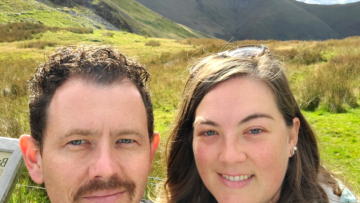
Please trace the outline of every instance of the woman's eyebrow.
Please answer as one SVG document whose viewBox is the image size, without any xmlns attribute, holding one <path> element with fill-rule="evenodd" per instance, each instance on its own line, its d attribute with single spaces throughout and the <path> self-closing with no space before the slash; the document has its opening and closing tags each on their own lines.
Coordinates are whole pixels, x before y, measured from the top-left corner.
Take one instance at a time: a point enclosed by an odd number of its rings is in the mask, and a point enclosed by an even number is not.
<svg viewBox="0 0 360 203">
<path fill-rule="evenodd" d="M 239 122 L 239 125 L 243 124 L 250 121 L 251 120 L 259 118 L 268 118 L 274 120 L 276 120 L 273 117 L 267 114 L 257 113 L 250 115 L 245 118 Z M 201 117 L 197 117 L 194 122 L 193 125 L 193 126 L 202 124 L 217 127 L 219 126 L 219 124 L 213 121 L 205 119 L 206 118 Z"/>
<path fill-rule="evenodd" d="M 239 122 L 239 125 L 243 124 L 250 121 L 251 120 L 259 118 L 268 118 L 274 120 L 276 120 L 273 117 L 267 114 L 257 113 L 250 115 L 245 118 Z"/>
<path fill-rule="evenodd" d="M 209 125 L 217 127 L 218 126 L 220 125 L 215 122 L 210 120 L 205 119 L 202 117 L 197 117 L 194 122 L 193 125 L 193 126 L 201 124 Z"/>
</svg>

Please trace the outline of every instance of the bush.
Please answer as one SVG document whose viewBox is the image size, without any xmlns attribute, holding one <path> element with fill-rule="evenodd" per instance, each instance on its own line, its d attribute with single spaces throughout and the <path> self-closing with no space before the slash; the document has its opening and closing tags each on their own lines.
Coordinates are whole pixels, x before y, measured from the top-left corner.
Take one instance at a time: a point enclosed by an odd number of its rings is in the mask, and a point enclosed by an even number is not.
<svg viewBox="0 0 360 203">
<path fill-rule="evenodd" d="M 299 64 L 308 65 L 314 64 L 319 62 L 326 61 L 326 60 L 321 54 L 319 51 L 310 51 L 302 52 L 295 49 L 282 50 L 278 50 L 274 49 L 272 52 L 275 58 L 281 61 Z"/>
<path fill-rule="evenodd" d="M 159 46 L 162 44 L 158 41 L 155 40 L 152 40 L 148 41 L 146 44 L 145 42 L 145 46 L 151 46 L 154 47 Z"/>
<path fill-rule="evenodd" d="M 11 42 L 16 41 L 29 40 L 34 39 L 35 35 L 41 33 L 43 33 L 47 31 L 56 32 L 60 30 L 64 30 L 80 34 L 86 34 L 93 33 L 93 29 L 89 28 L 64 28 L 50 27 L 39 23 L 25 22 L 16 23 L 18 22 L 14 23 L 10 23 L 5 25 L 0 25 L 0 42 Z"/>
<path fill-rule="evenodd" d="M 5 25 L 1 25 L 0 28 L 0 42 L 10 42 L 24 40 L 29 40 L 33 38 L 33 35 L 45 32 L 49 30 L 54 32 L 58 30 L 59 30 L 59 28 L 46 26 L 42 24 L 36 23 L 26 22 L 22 22 L 20 23 L 10 23 Z"/>
<path fill-rule="evenodd" d="M 359 56 L 355 56 L 351 57 L 347 56 L 337 56 L 328 63 L 320 66 L 316 69 L 309 72 L 308 77 L 303 80 L 303 87 L 300 88 L 299 95 L 299 103 L 301 107 L 306 110 L 314 110 L 319 107 L 323 108 L 328 111 L 338 113 L 345 112 L 347 108 L 354 108 L 358 105 L 355 90 L 358 85 L 356 81 L 359 81 L 360 67 L 357 65 L 360 64 L 360 60 Z"/>
<path fill-rule="evenodd" d="M 107 37 L 113 37 L 114 33 L 110 32 L 104 32 L 102 35 L 102 36 Z"/>
<path fill-rule="evenodd" d="M 46 41 L 39 40 L 35 41 L 31 41 L 18 43 L 17 48 L 34 48 L 43 49 L 47 46 L 49 47 L 53 47 L 57 45 L 58 45 L 58 43 L 50 41 Z"/>
<path fill-rule="evenodd" d="M 81 34 L 93 34 L 93 29 L 91 28 L 77 28 L 69 27 L 71 28 L 66 28 L 63 30 L 67 30 L 74 33 Z"/>
</svg>

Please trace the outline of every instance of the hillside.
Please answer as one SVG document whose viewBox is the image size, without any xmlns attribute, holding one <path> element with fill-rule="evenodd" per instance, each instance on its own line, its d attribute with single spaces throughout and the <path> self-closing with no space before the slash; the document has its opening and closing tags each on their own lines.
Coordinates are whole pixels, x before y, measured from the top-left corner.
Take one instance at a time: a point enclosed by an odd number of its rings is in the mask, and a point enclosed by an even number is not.
<svg viewBox="0 0 360 203">
<path fill-rule="evenodd" d="M 356 35 L 360 35 L 360 2 L 338 5 L 312 5 L 299 2 L 295 1 L 294 4 L 310 13 L 320 19 L 332 28 L 343 37 L 353 36 Z"/>
<path fill-rule="evenodd" d="M 349 36 L 360 34 L 360 29 L 358 25 L 360 17 L 360 13 L 358 7 L 360 3 L 354 3 L 350 5 L 339 5 L 325 6 L 311 5 L 291 0 L 185 0 L 179 1 L 175 0 L 135 0 L 156 12 L 174 21 L 213 36 L 227 40 L 264 39 L 291 40 L 295 39 L 300 40 L 321 40 L 335 38 L 343 38 Z M 357 7 L 352 9 L 348 9 L 352 5 Z M 336 19 L 333 18 L 336 13 Z"/>
<path fill-rule="evenodd" d="M 0 24 L 5 24 L 9 22 L 17 22 L 26 21 L 42 23 L 49 26 L 64 27 L 86 27 L 96 29 L 120 30 L 151 37 L 156 37 L 180 39 L 181 38 L 190 38 L 207 37 L 207 35 L 178 24 L 156 13 L 136 2 L 132 0 L 41 0 L 37 1 L 33 0 L 2 0 L 0 3 Z"/>
</svg>

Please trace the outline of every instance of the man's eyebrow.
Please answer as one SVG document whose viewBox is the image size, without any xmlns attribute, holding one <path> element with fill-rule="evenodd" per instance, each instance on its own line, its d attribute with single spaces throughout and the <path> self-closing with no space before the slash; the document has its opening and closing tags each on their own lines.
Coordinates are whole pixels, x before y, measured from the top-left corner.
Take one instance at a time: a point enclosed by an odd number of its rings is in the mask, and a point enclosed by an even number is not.
<svg viewBox="0 0 360 203">
<path fill-rule="evenodd" d="M 243 124 L 250 121 L 251 120 L 259 118 L 268 118 L 273 120 L 275 119 L 271 116 L 267 114 L 257 113 L 255 114 L 253 114 L 248 116 L 241 121 L 240 120 L 239 125 Z"/>
<path fill-rule="evenodd" d="M 135 135 L 141 137 L 143 136 L 143 134 L 135 130 L 129 129 L 123 129 L 125 130 L 120 130 L 111 132 L 111 136 L 122 136 L 131 135 Z"/>
<path fill-rule="evenodd" d="M 193 125 L 193 126 L 202 124 L 207 125 L 213 126 L 216 127 L 220 125 L 215 122 L 210 120 L 205 119 L 202 117 L 197 117 L 194 122 Z"/>
<path fill-rule="evenodd" d="M 89 136 L 93 136 L 97 134 L 97 132 L 89 130 L 81 129 L 71 129 L 71 130 L 65 133 L 64 137 L 68 137 L 74 135 Z"/>
</svg>

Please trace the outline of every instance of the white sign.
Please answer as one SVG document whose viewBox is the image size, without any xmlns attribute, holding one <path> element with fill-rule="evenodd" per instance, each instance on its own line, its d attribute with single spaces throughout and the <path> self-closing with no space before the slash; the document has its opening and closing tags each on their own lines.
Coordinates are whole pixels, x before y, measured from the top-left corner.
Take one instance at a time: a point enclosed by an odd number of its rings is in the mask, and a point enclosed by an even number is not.
<svg viewBox="0 0 360 203">
<path fill-rule="evenodd" d="M 8 152 L 4 152 L 0 151 L 0 177 L 2 176 L 3 172 L 5 169 L 6 165 L 8 162 L 12 154 L 13 153 Z"/>
<path fill-rule="evenodd" d="M 23 161 L 21 152 L 19 146 L 19 139 L 0 137 L 0 203 L 7 202 L 8 201 L 17 182 L 18 177 L 20 174 L 23 165 Z"/>
</svg>

